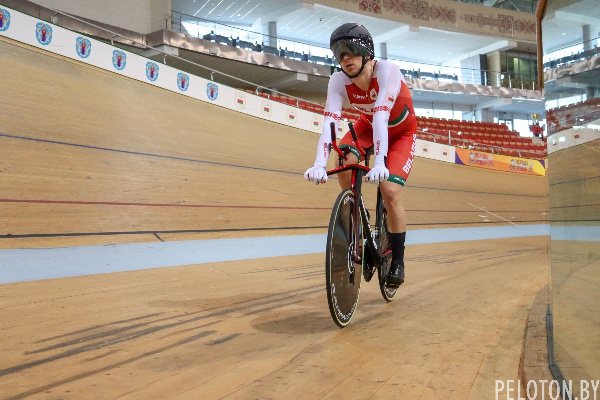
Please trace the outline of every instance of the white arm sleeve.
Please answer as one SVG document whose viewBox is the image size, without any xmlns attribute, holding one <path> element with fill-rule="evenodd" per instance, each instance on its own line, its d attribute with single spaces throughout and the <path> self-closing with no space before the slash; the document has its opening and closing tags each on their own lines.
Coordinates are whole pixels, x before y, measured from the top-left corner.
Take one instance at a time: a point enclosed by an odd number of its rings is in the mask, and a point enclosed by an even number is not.
<svg viewBox="0 0 600 400">
<path fill-rule="evenodd" d="M 317 148 L 317 153 L 314 166 L 321 166 L 325 169 L 329 154 L 331 142 L 331 132 L 330 123 L 334 122 L 336 133 L 341 116 L 341 111 L 343 106 L 344 100 L 347 96 L 343 79 L 336 73 L 334 73 L 329 80 L 326 106 L 325 106 L 323 127 Z"/>
<path fill-rule="evenodd" d="M 390 114 L 401 88 L 401 84 L 403 80 L 403 75 L 395 64 L 391 63 L 379 63 L 376 75 L 379 85 L 379 92 L 373 109 L 374 113 L 373 118 L 373 137 L 375 161 L 374 166 L 383 166 L 388 150 L 388 123 Z"/>
</svg>

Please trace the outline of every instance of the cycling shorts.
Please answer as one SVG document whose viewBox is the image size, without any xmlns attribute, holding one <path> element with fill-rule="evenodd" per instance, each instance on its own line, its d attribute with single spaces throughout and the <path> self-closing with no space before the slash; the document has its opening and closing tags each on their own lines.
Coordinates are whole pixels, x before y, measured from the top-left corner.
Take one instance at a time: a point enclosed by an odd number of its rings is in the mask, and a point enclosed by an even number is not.
<svg viewBox="0 0 600 400">
<path fill-rule="evenodd" d="M 391 125 L 388 127 L 388 153 L 386 161 L 386 166 L 391 174 L 387 180 L 404 186 L 412 167 L 416 145 L 417 120 L 415 116 L 409 114 L 405 120 L 395 126 Z M 373 147 L 373 131 L 371 122 L 363 114 L 353 126 L 361 145 L 366 149 Z M 362 159 L 355 145 L 351 134 L 349 130 L 338 144 L 341 149 L 346 148 L 358 157 L 359 161 Z M 394 121 L 388 123 L 392 124 Z"/>
</svg>

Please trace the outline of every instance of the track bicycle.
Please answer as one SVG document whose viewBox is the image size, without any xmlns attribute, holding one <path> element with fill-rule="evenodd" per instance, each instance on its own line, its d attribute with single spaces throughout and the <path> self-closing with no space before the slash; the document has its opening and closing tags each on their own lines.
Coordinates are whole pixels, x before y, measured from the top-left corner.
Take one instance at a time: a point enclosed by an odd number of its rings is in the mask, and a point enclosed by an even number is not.
<svg viewBox="0 0 600 400">
<path fill-rule="evenodd" d="M 358 164 L 342 165 L 349 152 L 347 149 L 341 150 L 336 144 L 335 126 L 331 122 L 331 131 L 332 147 L 339 156 L 339 166 L 327 172 L 328 176 L 348 170 L 352 171 L 350 188 L 341 191 L 334 204 L 328 230 L 326 252 L 326 286 L 329 309 L 334 322 L 341 327 L 348 325 L 357 307 L 360 291 L 361 278 L 368 283 L 377 271 L 381 294 L 386 301 L 391 302 L 395 298 L 398 287 L 387 285 L 386 278 L 392 253 L 388 237 L 386 207 L 378 186 L 375 224 L 371 226 L 368 212 L 365 206 L 361 191 L 364 175 L 370 171 L 369 160 L 372 153 L 361 146 L 351 123 L 349 127 L 356 147 L 364 160 L 364 165 Z"/>
</svg>

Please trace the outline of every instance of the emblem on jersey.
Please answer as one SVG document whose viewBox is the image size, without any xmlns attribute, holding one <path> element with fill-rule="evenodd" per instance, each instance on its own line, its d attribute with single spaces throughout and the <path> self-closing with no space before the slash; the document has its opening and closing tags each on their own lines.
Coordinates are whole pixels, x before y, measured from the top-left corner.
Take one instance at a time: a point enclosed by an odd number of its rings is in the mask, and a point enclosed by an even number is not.
<svg viewBox="0 0 600 400">
<path fill-rule="evenodd" d="M 270 102 L 266 101 L 263 100 L 261 110 L 262 114 L 268 117 L 271 116 L 272 112 L 272 107 Z"/>
<path fill-rule="evenodd" d="M 189 83 L 190 79 L 188 75 L 183 73 L 178 73 L 177 78 L 177 84 L 178 88 L 182 91 L 187 91 L 189 87 Z"/>
<path fill-rule="evenodd" d="M 156 64 L 152 62 L 147 62 L 146 67 L 146 74 L 147 78 L 151 81 L 156 81 L 158 77 L 159 73 L 159 66 Z"/>
<path fill-rule="evenodd" d="M 0 31 L 5 31 L 9 28 L 10 24 L 10 14 L 7 10 L 3 9 L 0 9 Z"/>
<path fill-rule="evenodd" d="M 370 99 L 374 101 L 375 100 L 377 99 L 377 92 L 375 88 L 372 88 L 370 92 L 369 93 Z"/>
<path fill-rule="evenodd" d="M 311 126 L 315 131 L 319 131 L 321 126 L 321 121 L 320 117 L 314 116 L 312 120 Z"/>
<path fill-rule="evenodd" d="M 122 51 L 118 50 L 114 50 L 113 52 L 112 61 L 114 67 L 118 70 L 122 70 L 125 68 L 126 64 L 127 58 L 126 54 Z"/>
<path fill-rule="evenodd" d="M 87 39 L 82 37 L 78 37 L 76 41 L 76 50 L 78 54 L 81 58 L 86 58 L 90 55 L 91 51 L 91 44 L 90 40 Z"/>
<path fill-rule="evenodd" d="M 241 109 L 243 109 L 246 105 L 246 101 L 245 94 L 241 93 L 236 93 L 235 96 L 234 102 L 235 106 Z"/>
<path fill-rule="evenodd" d="M 296 111 L 292 109 L 288 109 L 287 112 L 287 118 L 288 122 L 293 123 L 295 124 L 297 119 L 296 112 Z"/>
<path fill-rule="evenodd" d="M 219 90 L 217 85 L 211 82 L 210 81 L 207 85 L 207 90 L 206 90 L 208 98 L 212 101 L 214 101 L 217 99 Z"/>
<path fill-rule="evenodd" d="M 52 38 L 52 28 L 50 25 L 46 24 L 39 22 L 41 23 L 37 23 L 36 28 L 36 37 L 39 43 L 43 45 L 47 45 L 51 42 Z"/>
<path fill-rule="evenodd" d="M 394 103 L 395 99 L 395 95 L 392 93 L 388 93 L 386 97 L 387 97 L 387 101 L 391 103 Z"/>
</svg>

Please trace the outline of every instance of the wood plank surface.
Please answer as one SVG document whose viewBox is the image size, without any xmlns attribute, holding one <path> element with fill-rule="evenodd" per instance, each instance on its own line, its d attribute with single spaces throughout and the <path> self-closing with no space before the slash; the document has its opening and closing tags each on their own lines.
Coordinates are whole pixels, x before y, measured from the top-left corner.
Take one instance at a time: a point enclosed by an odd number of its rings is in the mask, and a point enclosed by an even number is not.
<svg viewBox="0 0 600 400">
<path fill-rule="evenodd" d="M 0 310 L 4 348 L 0 371 L 2 398 L 67 399 L 229 398 L 234 399 L 267 398 L 494 399 L 495 380 L 517 379 L 522 341 L 530 309 L 540 287 L 547 283 L 547 237 L 532 237 L 527 240 L 510 239 L 411 246 L 407 251 L 407 280 L 395 301 L 385 303 L 375 282 L 364 283 L 356 316 L 347 328 L 337 329 L 329 314 L 325 292 L 322 254 L 188 266 L 1 285 Z"/>
</svg>

